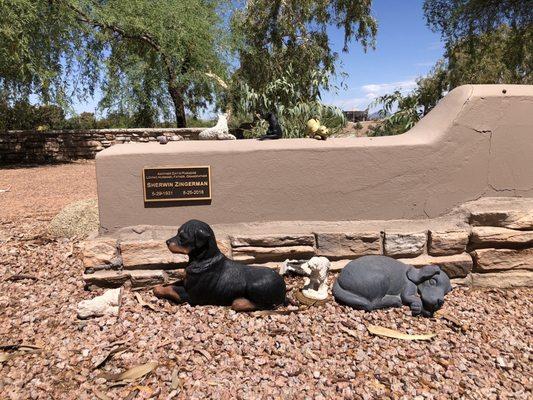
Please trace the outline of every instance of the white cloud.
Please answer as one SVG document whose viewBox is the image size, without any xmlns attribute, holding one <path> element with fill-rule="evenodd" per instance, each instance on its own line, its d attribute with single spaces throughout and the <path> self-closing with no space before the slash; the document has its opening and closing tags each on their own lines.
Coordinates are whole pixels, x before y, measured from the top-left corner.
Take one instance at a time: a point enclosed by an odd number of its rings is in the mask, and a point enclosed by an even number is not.
<svg viewBox="0 0 533 400">
<path fill-rule="evenodd" d="M 388 83 L 372 84 L 363 85 L 361 88 L 364 93 L 365 93 L 366 99 L 371 101 L 377 97 L 394 91 L 399 90 L 403 93 L 410 91 L 416 87 L 416 82 L 413 80 L 409 80 L 405 81 L 401 81 Z"/>
<path fill-rule="evenodd" d="M 415 63 L 414 66 L 421 67 L 430 67 L 434 65 L 436 63 L 434 62 L 417 62 L 419 63 Z"/>
<path fill-rule="evenodd" d="M 438 41 L 440 42 L 433 42 L 428 45 L 427 50 L 432 50 L 430 51 L 436 50 L 440 50 L 444 47 L 443 46 L 442 42 Z"/>
<path fill-rule="evenodd" d="M 332 104 L 344 110 L 361 110 L 366 108 L 369 102 L 366 97 L 358 97 L 354 98 L 350 98 L 334 100 Z"/>
<path fill-rule="evenodd" d="M 357 97 L 334 99 L 331 103 L 344 110 L 364 110 L 378 97 L 388 93 L 391 93 L 396 90 L 400 90 L 404 94 L 410 91 L 416 87 L 416 82 L 413 80 L 404 80 L 406 81 L 401 81 L 385 83 L 369 84 L 361 86 L 355 90 L 361 94 Z"/>
</svg>

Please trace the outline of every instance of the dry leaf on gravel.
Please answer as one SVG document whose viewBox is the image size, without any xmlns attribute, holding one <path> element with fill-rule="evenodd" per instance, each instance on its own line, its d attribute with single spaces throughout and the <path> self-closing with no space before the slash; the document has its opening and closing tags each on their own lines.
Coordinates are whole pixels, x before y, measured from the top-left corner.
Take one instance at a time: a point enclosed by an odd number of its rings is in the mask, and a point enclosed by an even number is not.
<svg viewBox="0 0 533 400">
<path fill-rule="evenodd" d="M 96 389 L 93 389 L 93 392 L 98 399 L 101 400 L 111 400 L 111 398 L 104 393 Z"/>
<path fill-rule="evenodd" d="M 27 279 L 30 280 L 37 280 L 41 279 L 32 275 L 24 274 L 15 274 L 3 279 L 6 281 L 18 281 Z"/>
<path fill-rule="evenodd" d="M 429 340 L 436 336 L 436 333 L 422 334 L 415 334 L 415 335 L 403 333 L 399 331 L 379 326 L 373 325 L 368 325 L 367 328 L 371 334 L 376 335 L 404 340 Z"/>
<path fill-rule="evenodd" d="M 120 346 L 125 344 L 129 342 L 126 340 L 118 340 L 113 342 L 112 342 L 105 346 L 104 348 L 111 348 L 116 346 Z"/>
<path fill-rule="evenodd" d="M 196 348 L 193 350 L 203 355 L 207 360 L 211 360 L 212 358 L 211 354 L 205 350 L 204 349 Z"/>
<path fill-rule="evenodd" d="M 154 370 L 158 366 L 158 362 L 150 362 L 145 364 L 144 364 L 133 367 L 120 374 L 102 374 L 101 376 L 105 378 L 106 380 L 114 382 L 118 385 L 136 380 L 148 374 Z"/>
<path fill-rule="evenodd" d="M 133 292 L 134 297 L 135 297 L 139 304 L 143 307 L 145 307 L 156 312 L 159 311 L 150 304 L 144 301 L 144 300 L 140 294 L 136 292 Z"/>
<path fill-rule="evenodd" d="M 14 356 L 15 355 L 2 352 L 1 354 L 0 352 L 0 363 L 6 362 L 7 361 L 14 357 Z"/>
<path fill-rule="evenodd" d="M 314 353 L 311 350 L 307 349 L 304 351 L 306 355 L 307 355 L 312 359 L 315 361 L 319 362 L 321 359 Z"/>
<path fill-rule="evenodd" d="M 169 345 L 174 344 L 176 343 L 176 339 L 169 339 L 157 345 L 156 348 L 159 348 L 164 347 Z"/>
<path fill-rule="evenodd" d="M 23 344 L 6 344 L 0 345 L 0 350 L 16 350 L 32 352 L 37 352 L 43 349 L 42 348 L 42 347 L 34 345 L 27 344 L 21 343 Z"/>
<path fill-rule="evenodd" d="M 158 362 L 148 362 L 150 363 L 143 364 L 132 368 L 120 374 L 117 380 L 134 380 L 142 377 L 148 374 L 158 366 Z"/>
<path fill-rule="evenodd" d="M 138 389 L 134 389 L 129 392 L 129 393 L 125 398 L 125 400 L 132 400 L 139 394 L 139 390 Z"/>
<path fill-rule="evenodd" d="M 359 336 L 357 332 L 357 331 L 350 329 L 342 325 L 341 324 L 340 329 L 343 331 L 347 333 L 351 336 L 355 338 L 358 338 Z"/>
<path fill-rule="evenodd" d="M 146 386 L 137 385 L 132 388 L 132 392 L 133 390 L 137 390 L 140 392 L 146 393 L 148 396 L 152 396 L 154 392 L 154 390 L 147 386 Z"/>
<path fill-rule="evenodd" d="M 180 384 L 180 380 L 178 376 L 178 374 L 179 370 L 177 368 L 173 370 L 171 381 L 171 389 L 174 390 L 178 389 L 178 388 Z"/>
<path fill-rule="evenodd" d="M 97 369 L 103 366 L 108 361 L 116 354 L 122 353 L 128 350 L 130 348 L 123 346 L 119 346 L 114 348 L 110 351 L 99 361 L 94 365 L 94 369 Z"/>
<path fill-rule="evenodd" d="M 463 333 L 467 331 L 468 331 L 468 326 L 449 313 L 441 311 L 438 311 L 435 315 L 435 316 L 440 317 L 452 323 L 457 327 L 460 328 Z"/>
</svg>

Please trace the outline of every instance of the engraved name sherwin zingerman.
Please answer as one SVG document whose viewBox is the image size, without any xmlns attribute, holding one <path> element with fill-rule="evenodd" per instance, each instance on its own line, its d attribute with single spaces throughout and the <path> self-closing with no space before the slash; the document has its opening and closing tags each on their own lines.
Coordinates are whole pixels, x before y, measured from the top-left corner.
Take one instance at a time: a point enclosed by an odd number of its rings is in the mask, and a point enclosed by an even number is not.
<svg viewBox="0 0 533 400">
<path fill-rule="evenodd" d="M 144 201 L 148 203 L 153 202 L 175 202 L 186 201 L 207 200 L 211 200 L 210 170 L 210 166 L 181 166 L 179 167 L 148 167 L 143 169 L 143 179 Z"/>
</svg>

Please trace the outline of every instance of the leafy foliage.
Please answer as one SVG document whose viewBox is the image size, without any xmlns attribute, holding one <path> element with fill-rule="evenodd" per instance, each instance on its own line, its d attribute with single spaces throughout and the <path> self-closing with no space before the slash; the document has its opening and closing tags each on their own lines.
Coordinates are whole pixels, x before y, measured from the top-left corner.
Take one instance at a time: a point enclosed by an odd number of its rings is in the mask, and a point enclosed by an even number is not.
<svg viewBox="0 0 533 400">
<path fill-rule="evenodd" d="M 214 101 L 218 89 L 205 73 L 212 72 L 220 76 L 226 76 L 226 61 L 224 57 L 227 36 L 222 28 L 219 2 L 212 0 L 164 1 L 116 0 L 107 2 L 100 8 L 94 8 L 92 20 L 102 21 L 106 41 L 109 45 L 110 53 L 105 63 L 109 72 L 104 83 L 104 96 L 101 103 L 103 107 L 119 111 L 134 109 L 148 121 L 160 116 L 168 120 L 172 109 L 175 113 L 179 127 L 185 125 L 185 108 L 195 115 L 209 103 Z M 123 33 L 116 34 L 117 28 Z"/>
<path fill-rule="evenodd" d="M 449 88 L 453 88 L 466 83 L 500 83 L 533 84 L 533 24 L 529 29 L 519 33 L 508 26 L 502 25 L 494 31 L 461 40 L 449 48 L 446 54 L 447 60 Z"/>
<path fill-rule="evenodd" d="M 404 96 L 398 89 L 391 94 L 387 94 L 377 98 L 374 102 L 374 105 L 382 104 L 382 108 L 379 112 L 379 115 L 383 120 L 382 124 L 377 125 L 369 131 L 369 136 L 384 136 L 400 134 L 410 129 L 421 117 L 421 113 L 419 105 L 419 97 L 415 93 Z M 396 106 L 397 109 L 394 113 L 393 111 Z"/>
<path fill-rule="evenodd" d="M 436 31 L 440 32 L 447 43 L 452 43 L 464 38 L 496 31 L 502 24 L 518 30 L 530 28 L 533 18 L 531 0 L 457 0 L 424 0 L 423 11 L 429 26 Z"/>
<path fill-rule="evenodd" d="M 242 120 L 251 115 L 255 116 L 256 113 L 263 114 L 268 111 L 275 112 L 283 129 L 283 134 L 285 138 L 306 137 L 306 122 L 312 118 L 317 118 L 334 134 L 347 124 L 344 115 L 337 107 L 325 105 L 319 101 L 308 98 L 305 91 L 301 91 L 301 87 L 296 82 L 293 68 L 289 68 L 283 76 L 267 84 L 261 92 L 257 92 L 246 83 L 237 81 L 232 88 L 239 93 L 233 97 L 232 111 L 238 120 Z M 265 133 L 268 126 L 264 121 L 259 123 L 248 132 L 248 137 L 258 137 Z M 325 77 L 316 72 L 313 77 L 317 85 Z"/>
<path fill-rule="evenodd" d="M 378 98 L 375 104 L 382 104 L 384 112 L 396 112 L 385 117 L 384 123 L 373 131 L 374 135 L 400 134 L 411 128 L 423 115 L 427 114 L 447 92 L 458 86 L 465 84 L 533 84 L 533 17 L 531 0 L 509 0 L 497 1 L 475 0 L 424 0 L 424 11 L 429 27 L 440 32 L 446 44 L 446 52 L 444 56 L 427 76 L 417 81 L 417 86 L 411 94 L 403 95 L 398 92 Z"/>
<path fill-rule="evenodd" d="M 327 29 L 332 26 L 344 30 L 344 51 L 352 41 L 359 41 L 365 49 L 373 45 L 378 25 L 370 13 L 371 0 L 274 0 L 255 0 L 235 2 L 210 0 L 105 0 L 2 0 L 0 4 L 0 90 L 10 106 L 37 94 L 41 102 L 68 107 L 74 99 L 84 100 L 100 88 L 103 94 L 99 107 L 114 116 L 134 116 L 136 125 L 151 126 L 174 117 L 178 126 L 186 126 L 185 108 L 195 116 L 210 103 L 225 108 L 243 101 L 239 96 L 250 96 L 255 107 L 280 107 L 289 135 L 298 135 L 295 119 L 305 114 L 314 113 L 339 124 L 339 111 L 319 104 L 321 90 L 333 88 L 329 80 L 336 72 L 337 54 L 331 50 Z M 239 62 L 231 81 L 229 77 L 235 51 Z M 232 82 L 230 89 L 220 87 L 218 79 Z M 249 116 L 260 110 L 242 107 Z M 239 9 L 229 19 L 229 13 L 235 4 Z M 273 97 L 267 101 L 259 100 L 268 94 Z M 231 38 L 226 25 L 231 20 Z"/>
<path fill-rule="evenodd" d="M 63 13 L 55 2 L 27 0 L 2 0 L 0 4 L 0 91 L 3 98 L 12 103 L 22 100 L 27 100 L 30 94 L 37 94 L 44 103 L 53 102 L 65 106 L 73 96 L 83 96 L 92 94 L 95 88 L 94 83 L 99 70 L 99 64 L 86 55 L 92 50 L 96 52 L 102 51 L 92 40 L 88 39 L 86 29 L 73 29 L 74 21 L 70 14 Z"/>
<path fill-rule="evenodd" d="M 533 83 L 533 17 L 531 0 L 504 0 L 498 1 L 476 0 L 425 0 L 423 7 L 428 25 L 435 31 L 440 32 L 446 45 L 445 63 L 447 72 L 448 90 L 466 83 Z"/>
<path fill-rule="evenodd" d="M 331 48 L 327 29 L 333 26 L 344 31 L 344 51 L 348 51 L 350 41 L 357 41 L 366 49 L 374 45 L 377 24 L 370 11 L 371 0 L 313 0 L 309 1 L 293 0 L 249 0 L 233 14 L 231 27 L 240 63 L 232 78 L 227 101 L 234 113 L 234 120 L 245 120 L 267 111 L 275 111 L 284 130 L 284 137 L 305 137 L 306 122 L 312 118 L 317 118 L 334 134 L 346 124 L 344 116 L 338 108 L 320 103 L 320 91 L 336 89 L 330 80 L 336 73 L 338 55 Z M 253 137 L 261 135 L 266 129 L 266 123 L 260 123 L 248 134 Z"/>
<path fill-rule="evenodd" d="M 361 42 L 364 49 L 373 45 L 378 25 L 370 12 L 371 0 L 312 0 L 308 1 L 294 0 L 251 0 L 234 13 L 232 20 L 232 31 L 236 41 L 240 64 L 235 74 L 235 79 L 245 81 L 255 92 L 264 93 L 270 83 L 279 79 L 290 69 L 296 78 L 292 84 L 299 86 L 293 91 L 304 94 L 309 101 L 316 101 L 320 96 L 320 89 L 330 89 L 329 77 L 335 74 L 338 55 L 332 51 L 327 30 L 331 25 L 344 30 L 344 51 L 348 50 L 349 43 L 353 40 Z M 320 80 L 316 81 L 318 71 Z"/>
<path fill-rule="evenodd" d="M 0 102 L 0 131 L 17 129 L 24 130 L 37 129 L 41 130 L 45 129 L 49 129 L 53 127 L 62 127 L 65 121 L 65 114 L 62 108 L 52 105 L 35 106 L 23 100 L 17 102 L 11 106 L 5 100 Z"/>
<path fill-rule="evenodd" d="M 152 125 L 140 124 L 139 119 L 143 117 L 136 114 L 113 112 L 108 113 L 105 117 L 98 118 L 92 113 L 86 112 L 66 118 L 64 110 L 61 107 L 53 105 L 33 105 L 25 101 L 19 101 L 10 106 L 5 100 L 0 102 L 0 132 L 6 130 L 68 130 L 72 129 L 77 130 L 117 128 L 133 128 L 141 126 L 146 127 L 170 127 L 174 124 L 169 121 L 160 122 L 156 120 Z M 208 120 L 203 120 L 193 117 L 187 119 L 187 125 L 193 127 L 204 127 L 213 126 L 216 121 Z"/>
<path fill-rule="evenodd" d="M 195 113 L 215 98 L 216 89 L 204 73 L 211 71 L 223 76 L 226 72 L 225 39 L 219 1 L 211 0 L 109 0 L 105 1 L 77 0 L 5 0 L 0 2 L 0 88 L 11 103 L 28 99 L 31 94 L 38 94 L 44 103 L 52 102 L 65 106 L 75 97 L 82 99 L 93 94 L 99 84 L 104 95 L 100 106 L 113 111 L 134 113 L 140 117 L 139 124 L 151 124 L 160 117 L 167 119 L 174 112 L 178 125 L 185 125 L 185 107 Z"/>
</svg>

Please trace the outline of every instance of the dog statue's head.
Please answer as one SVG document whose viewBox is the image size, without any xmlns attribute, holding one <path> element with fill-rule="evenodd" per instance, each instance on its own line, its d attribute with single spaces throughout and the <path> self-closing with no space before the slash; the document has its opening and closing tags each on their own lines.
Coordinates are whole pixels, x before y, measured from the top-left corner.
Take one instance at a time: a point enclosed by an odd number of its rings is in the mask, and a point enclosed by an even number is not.
<svg viewBox="0 0 533 400">
<path fill-rule="evenodd" d="M 189 220 L 180 227 L 176 235 L 165 242 L 172 253 L 188 254 L 190 258 L 202 254 L 208 256 L 210 252 L 215 253 L 218 249 L 215 238 L 214 232 L 208 224 L 204 222 L 196 220 Z"/>
<path fill-rule="evenodd" d="M 422 301 L 423 307 L 423 314 L 432 316 L 431 315 L 443 306 L 445 295 L 452 290 L 450 280 L 446 273 L 441 270 L 438 266 L 430 265 L 420 268 L 416 268 L 412 267 L 408 269 L 407 276 L 409 280 L 416 284 L 418 292 Z"/>
</svg>

